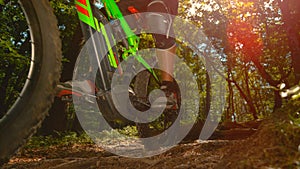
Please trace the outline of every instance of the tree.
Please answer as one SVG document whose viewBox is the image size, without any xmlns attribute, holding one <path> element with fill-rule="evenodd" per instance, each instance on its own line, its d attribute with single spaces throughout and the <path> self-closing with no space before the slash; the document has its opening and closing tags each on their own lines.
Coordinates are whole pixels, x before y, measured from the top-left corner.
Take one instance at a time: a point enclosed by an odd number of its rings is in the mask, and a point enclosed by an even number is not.
<svg viewBox="0 0 300 169">
<path fill-rule="evenodd" d="M 292 52 L 284 23 L 284 18 L 276 1 L 240 0 L 216 0 L 200 1 L 196 0 L 194 1 L 184 1 L 182 4 L 182 11 L 188 11 L 186 17 L 192 20 L 200 26 L 205 32 L 216 48 L 222 55 L 221 59 L 227 68 L 228 74 L 229 85 L 234 85 L 240 95 L 246 102 L 249 109 L 255 117 L 255 112 L 259 112 L 262 114 L 270 114 L 264 111 L 271 111 L 270 106 L 276 109 L 281 108 L 282 100 L 277 89 L 271 92 L 270 88 L 277 88 L 280 83 L 290 83 L 291 79 L 290 75 L 291 71 Z M 293 8 L 290 12 L 294 17 L 298 15 L 297 8 L 292 5 L 298 3 L 295 1 L 285 1 L 290 3 Z M 239 97 L 235 94 L 228 99 Z M 296 66 L 297 61 L 293 61 L 294 68 Z M 260 98 L 262 99 L 254 99 L 254 95 Z M 294 19 L 293 23 L 299 23 Z M 233 107 L 232 102 L 228 105 Z M 268 93 L 266 96 L 261 93 Z M 229 90 L 234 91 L 229 86 Z M 236 112 L 241 110 L 234 109 Z"/>
<path fill-rule="evenodd" d="M 283 0 L 277 0 L 277 2 L 281 10 L 282 14 L 282 18 L 284 29 L 287 35 L 289 48 L 291 52 L 291 57 L 293 70 L 294 72 L 295 80 L 294 84 L 295 84 L 299 83 L 300 79 L 300 36 L 299 32 L 300 28 L 300 19 L 299 21 L 300 13 L 300 6 L 299 1 L 295 0 L 287 0 L 281 1 Z"/>
</svg>

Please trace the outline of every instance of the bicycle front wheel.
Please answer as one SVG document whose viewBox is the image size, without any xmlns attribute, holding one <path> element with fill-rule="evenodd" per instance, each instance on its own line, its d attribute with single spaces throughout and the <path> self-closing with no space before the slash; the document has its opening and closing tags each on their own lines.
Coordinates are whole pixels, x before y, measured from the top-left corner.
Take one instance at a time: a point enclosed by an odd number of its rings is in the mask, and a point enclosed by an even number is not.
<svg viewBox="0 0 300 169">
<path fill-rule="evenodd" d="M 61 59 L 61 44 L 57 27 L 57 22 L 48 0 L 20 0 L 20 5 L 15 1 L 8 2 L 4 5 L 2 14 L 9 14 L 8 10 L 11 8 L 15 10 L 20 10 L 24 16 L 10 17 L 19 20 L 24 18 L 24 22 L 28 24 L 26 31 L 22 31 L 23 39 L 18 42 L 8 34 L 8 38 L 14 40 L 8 40 L 6 44 L 15 45 L 15 49 L 20 49 L 21 52 L 16 52 L 10 55 L 8 54 L 13 50 L 3 50 L 10 52 L 2 53 L 5 60 L 1 61 L 4 67 L 10 67 L 13 73 L 11 74 L 3 69 L 1 74 L 5 76 L 0 76 L 1 83 L 7 82 L 7 89 L 0 91 L 3 92 L 1 100 L 0 133 L 0 165 L 8 161 L 9 157 L 14 154 L 37 129 L 46 115 L 54 98 L 55 90 L 60 75 Z M 15 64 L 15 59 L 22 59 L 26 61 L 21 65 L 28 65 L 20 68 L 20 64 Z M 17 48 L 27 43 L 30 49 Z M 6 48 L 1 44 L 1 50 Z M 22 70 L 19 72 L 13 72 L 18 69 Z M 14 88 L 18 86 L 18 91 Z M 1 38 L 1 42 L 5 41 Z M 21 57 L 16 58 L 16 55 Z M 15 97 L 10 97 L 15 94 Z M 8 19 L 10 16 L 6 16 Z M 9 59 L 7 56 L 11 56 Z M 15 69 L 12 65 L 16 67 Z M 25 26 L 20 24 L 18 25 Z"/>
</svg>

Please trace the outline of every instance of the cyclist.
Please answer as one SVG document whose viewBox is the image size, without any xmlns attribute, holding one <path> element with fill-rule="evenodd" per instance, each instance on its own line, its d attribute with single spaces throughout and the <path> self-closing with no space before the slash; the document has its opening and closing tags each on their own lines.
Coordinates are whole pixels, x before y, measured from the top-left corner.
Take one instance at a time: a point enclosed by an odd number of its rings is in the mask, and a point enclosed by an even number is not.
<svg viewBox="0 0 300 169">
<path fill-rule="evenodd" d="M 165 30 L 165 34 L 153 34 L 157 50 L 157 56 L 160 69 L 167 71 L 161 73 L 161 88 L 165 93 L 167 97 L 167 108 L 178 109 L 178 97 L 179 91 L 178 87 L 173 78 L 171 74 L 165 72 L 173 72 L 174 62 L 174 55 L 176 50 L 176 46 L 174 36 L 174 31 L 172 27 L 173 19 L 171 16 L 174 16 L 178 14 L 178 0 L 127 0 L 123 2 L 127 4 L 137 4 L 140 10 L 150 12 L 147 18 L 148 26 L 153 30 L 159 29 L 160 30 Z M 61 95 L 62 91 L 67 90 L 72 91 L 72 85 L 79 90 L 88 91 L 94 91 L 92 90 L 87 90 L 87 87 L 93 87 L 88 81 L 82 81 L 84 82 L 63 83 L 62 82 L 58 87 L 61 93 L 57 95 Z M 126 10 L 124 9 L 121 1 L 119 5 L 122 11 Z M 159 13 L 164 13 L 167 15 L 159 15 Z M 92 94 L 91 92 L 87 94 Z M 155 15 L 152 13 L 156 13 Z"/>
</svg>

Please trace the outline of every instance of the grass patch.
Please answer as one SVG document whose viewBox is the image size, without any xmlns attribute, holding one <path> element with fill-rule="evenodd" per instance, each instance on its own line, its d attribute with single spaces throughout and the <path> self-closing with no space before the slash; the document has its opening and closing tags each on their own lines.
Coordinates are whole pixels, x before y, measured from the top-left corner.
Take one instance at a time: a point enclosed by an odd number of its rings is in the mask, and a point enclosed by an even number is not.
<svg viewBox="0 0 300 169">
<path fill-rule="evenodd" d="M 25 146 L 26 149 L 34 148 L 47 147 L 61 145 L 66 146 L 74 144 L 93 144 L 93 142 L 88 135 L 84 133 L 80 135 L 74 132 L 57 132 L 57 135 L 55 136 L 51 135 L 47 136 L 33 136 L 28 142 Z"/>
<path fill-rule="evenodd" d="M 83 144 L 81 145 L 90 144 L 95 144 L 88 134 L 84 133 L 82 134 L 78 134 L 75 132 L 56 132 L 56 134 L 54 135 L 42 136 L 33 136 L 27 143 L 24 148 L 26 149 L 30 149 L 39 148 L 44 147 L 42 148 L 53 146 L 67 146 L 75 144 Z M 138 136 L 138 132 L 135 126 L 128 126 L 121 129 L 117 129 L 110 131 L 103 131 L 96 134 L 100 135 L 97 137 L 99 138 L 103 141 L 108 140 L 115 139 L 119 137 L 118 139 L 124 139 L 128 137 L 136 137 Z"/>
</svg>

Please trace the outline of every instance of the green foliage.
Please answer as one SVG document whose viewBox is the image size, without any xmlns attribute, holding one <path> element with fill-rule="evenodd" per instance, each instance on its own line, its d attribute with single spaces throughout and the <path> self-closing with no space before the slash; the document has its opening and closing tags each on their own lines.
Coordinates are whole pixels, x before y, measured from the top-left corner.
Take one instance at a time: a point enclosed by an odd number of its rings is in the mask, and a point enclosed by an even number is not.
<svg viewBox="0 0 300 169">
<path fill-rule="evenodd" d="M 75 144 L 94 144 L 94 141 L 90 138 L 88 134 L 84 133 L 82 134 L 78 134 L 74 132 L 56 132 L 56 134 L 54 135 L 42 136 L 33 136 L 28 142 L 25 146 L 25 149 L 39 148 L 41 147 L 46 148 L 44 147 L 57 146 L 67 146 Z M 106 130 L 97 133 L 99 139 L 100 137 L 102 143 L 103 142 L 108 142 L 112 140 L 113 139 L 123 140 L 127 140 L 127 137 L 137 137 L 138 133 L 136 127 L 137 126 L 127 126 L 122 129 L 112 130 L 108 131 Z"/>
<path fill-rule="evenodd" d="M 100 132 L 95 132 L 91 134 L 93 135 L 95 140 L 94 141 L 98 144 L 120 144 L 120 142 L 133 141 L 133 137 L 134 138 L 138 136 L 138 132 L 136 126 L 128 126 L 122 129 L 116 129 L 104 130 Z"/>
<path fill-rule="evenodd" d="M 290 36 L 286 31 L 290 25 L 284 23 L 284 19 L 282 15 L 281 8 L 276 1 L 264 2 L 266 1 L 244 1 L 234 0 L 212 1 L 201 1 L 197 0 L 193 1 L 182 1 L 180 7 L 181 16 L 191 20 L 201 28 L 205 33 L 214 46 L 221 54 L 220 58 L 227 70 L 228 76 L 228 80 L 235 81 L 235 87 L 232 82 L 227 85 L 233 85 L 233 96 L 228 96 L 228 103 L 231 98 L 233 103 L 228 105 L 228 113 L 234 116 L 240 121 L 251 120 L 248 117 L 252 115 L 248 106 L 252 104 L 258 113 L 258 117 L 263 118 L 269 116 L 273 111 L 275 105 L 274 100 L 275 91 L 268 88 L 271 85 L 275 86 L 283 81 L 287 81 L 292 83 L 293 79 L 290 74 L 293 70 L 291 63 L 291 48 L 298 48 L 295 46 L 291 47 L 289 42 Z M 249 32 L 246 32 L 240 25 L 233 28 L 234 31 L 229 31 L 230 25 L 235 22 L 243 22 L 250 27 Z M 239 32 L 235 44 L 235 48 L 230 48 L 232 42 L 228 39 L 231 32 Z M 255 45 L 251 47 L 247 46 L 251 40 L 255 35 L 257 38 L 251 45 L 261 43 L 261 47 Z M 299 12 L 291 11 L 291 16 L 295 17 L 299 16 Z M 283 3 L 298 3 L 292 0 Z M 300 25 L 294 19 L 295 23 L 295 27 Z M 243 37 L 245 41 L 238 41 L 237 39 L 243 40 Z M 241 90 L 236 89 L 238 85 Z M 246 102 L 247 99 L 253 102 Z M 294 10 L 297 8 L 290 7 Z M 250 51 L 245 52 L 246 49 Z"/>
<path fill-rule="evenodd" d="M 300 104 L 300 100 L 291 100 L 285 105 L 280 109 L 278 110 L 277 115 L 279 115 L 274 117 L 278 118 L 274 120 L 278 123 L 276 123 L 276 131 L 278 131 L 277 137 L 280 142 L 280 144 L 285 148 L 281 150 L 281 154 L 285 154 L 282 156 L 284 156 L 286 160 L 286 164 L 287 168 L 293 168 L 296 166 L 300 167 L 300 159 L 299 161 L 300 153 Z"/>
<path fill-rule="evenodd" d="M 288 113 L 290 120 L 290 124 L 296 126 L 294 127 L 298 127 L 300 130 L 300 99 L 295 99 L 297 100 L 291 100 L 288 104 L 288 109 L 289 115 Z"/>
<path fill-rule="evenodd" d="M 235 81 L 237 85 L 241 87 L 241 91 L 234 87 L 233 92 L 233 104 L 228 106 L 228 113 L 236 117 L 237 121 L 247 121 L 253 118 L 248 105 L 240 92 L 244 92 L 248 99 L 252 100 L 256 111 L 258 112 L 258 117 L 263 118 L 268 116 L 272 113 L 274 105 L 274 90 L 269 89 L 270 85 L 270 80 L 290 82 L 292 78 L 287 75 L 293 71 L 291 64 L 291 49 L 288 44 L 288 37 L 282 17 L 281 10 L 276 1 L 270 1 L 267 8 L 264 1 L 252 2 L 240 2 L 236 0 L 231 1 L 227 0 L 221 1 L 199 1 L 181 1 L 179 11 L 181 16 L 190 20 L 201 28 L 215 48 L 220 54 L 219 58 L 225 66 L 228 73 L 228 80 Z M 0 25 L 0 54 L 1 58 L 0 69 L 0 83 L 1 89 L 0 104 L 1 102 L 0 114 L 5 112 L 18 95 L 25 81 L 29 63 L 31 50 L 30 48 L 29 33 L 25 17 L 18 5 L 17 0 L 6 1 L 0 0 L 1 13 L 0 18 L 1 23 L 6 23 Z M 79 23 L 74 5 L 74 1 L 64 0 L 50 0 L 51 4 L 58 19 L 58 26 L 61 32 L 61 36 L 63 44 L 63 51 L 64 55 L 72 49 L 72 43 L 73 39 L 77 34 Z M 252 33 L 261 35 L 259 39 L 263 44 L 261 54 L 248 56 L 240 50 L 229 48 L 228 35 L 228 24 L 234 20 L 243 20 L 251 23 L 253 30 L 247 35 L 242 35 L 249 39 Z M 201 62 L 189 48 L 183 43 L 178 46 L 177 55 L 185 60 L 197 77 L 200 97 L 200 118 L 204 120 L 206 102 L 205 97 L 207 97 L 205 71 Z M 143 34 L 142 37 L 140 47 L 145 48 L 154 47 L 153 38 L 149 35 Z M 295 124 L 299 123 L 296 115 L 290 115 Z M 260 71 L 264 69 L 266 74 L 270 75 L 270 79 L 266 78 Z M 68 118 L 72 119 L 75 115 L 71 109 Z M 252 62 L 257 59 L 261 67 Z M 231 82 L 227 85 L 234 85 Z M 76 56 L 72 57 L 72 59 L 76 59 Z M 227 97 L 228 103 L 230 98 Z"/>
<path fill-rule="evenodd" d="M 130 137 L 134 137 L 138 136 L 138 132 L 136 126 L 127 126 L 121 129 L 118 129 L 118 132 L 122 134 Z"/>
<path fill-rule="evenodd" d="M 290 99 L 279 109 L 275 112 L 273 118 L 276 123 L 275 124 L 276 127 L 275 130 L 277 132 L 277 136 L 275 136 L 279 141 L 280 139 L 280 144 L 285 147 L 285 153 L 288 154 L 288 159 L 294 160 L 298 155 L 299 158 L 300 144 L 300 100 L 298 99 Z M 295 161 L 290 161 L 290 165 L 294 165 Z M 298 152 L 299 153 L 295 156 L 294 152 Z M 298 166 L 300 161 L 298 161 L 297 160 Z"/>
<path fill-rule="evenodd" d="M 50 2 L 58 21 L 58 27 L 61 33 L 62 46 L 63 54 L 65 54 L 68 50 L 72 49 L 72 46 L 70 46 L 72 43 L 73 38 L 75 35 L 77 28 L 80 27 L 79 23 L 79 19 L 78 19 L 74 3 L 76 1 L 70 0 L 72 1 L 64 0 L 51 0 Z M 74 56 L 74 60 L 76 57 L 78 56 Z"/>
<path fill-rule="evenodd" d="M 77 133 L 73 132 L 68 132 L 58 133 L 57 131 L 57 136 L 51 136 L 53 135 L 45 136 L 36 136 L 32 137 L 29 141 L 25 146 L 25 148 L 32 148 L 47 147 L 59 145 L 62 146 L 66 146 L 74 144 L 93 144 L 93 142 L 88 135 L 84 133 L 85 134 L 78 135 Z"/>
<path fill-rule="evenodd" d="M 13 0 L 8 2 L 0 4 L 1 11 L 0 20 L 1 23 L 6 23 L 0 25 L 0 56 L 1 60 L 0 65 L 0 89 L 1 93 L 0 100 L 1 107 L 0 108 L 0 114 L 6 112 L 19 95 L 27 77 L 27 74 L 29 70 L 29 66 L 31 58 L 31 50 L 30 35 L 28 27 L 25 16 L 16 0 Z"/>
</svg>

